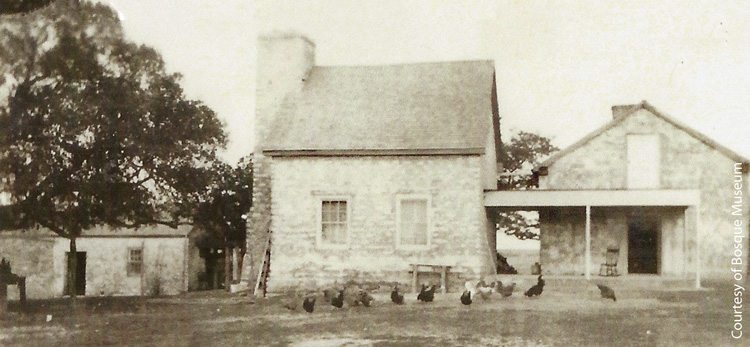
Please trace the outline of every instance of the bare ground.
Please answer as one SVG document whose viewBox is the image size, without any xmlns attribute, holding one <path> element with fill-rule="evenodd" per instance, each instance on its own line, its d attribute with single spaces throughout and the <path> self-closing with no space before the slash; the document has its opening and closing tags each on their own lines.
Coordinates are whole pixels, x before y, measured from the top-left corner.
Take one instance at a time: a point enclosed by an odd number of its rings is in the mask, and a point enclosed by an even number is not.
<svg viewBox="0 0 750 347">
<path fill-rule="evenodd" d="M 731 287 L 717 284 L 712 290 L 698 291 L 620 292 L 617 303 L 600 299 L 595 289 L 580 293 L 547 291 L 539 298 L 530 299 L 516 294 L 510 298 L 494 297 L 487 301 L 477 300 L 470 306 L 460 305 L 457 293 L 438 295 L 434 304 L 416 303 L 414 294 L 407 294 L 407 303 L 401 307 L 391 304 L 386 293 L 377 293 L 373 308 L 347 307 L 339 309 L 319 302 L 314 313 L 287 310 L 280 305 L 280 298 L 252 300 L 219 292 L 194 293 L 168 298 L 93 298 L 79 299 L 74 309 L 64 300 L 33 301 L 23 312 L 12 302 L 10 316 L 0 323 L 0 345 L 146 345 L 167 346 L 208 345 L 311 346 L 492 346 L 502 345 L 539 346 L 667 345 L 690 346 L 743 344 L 729 337 L 732 321 Z"/>
</svg>

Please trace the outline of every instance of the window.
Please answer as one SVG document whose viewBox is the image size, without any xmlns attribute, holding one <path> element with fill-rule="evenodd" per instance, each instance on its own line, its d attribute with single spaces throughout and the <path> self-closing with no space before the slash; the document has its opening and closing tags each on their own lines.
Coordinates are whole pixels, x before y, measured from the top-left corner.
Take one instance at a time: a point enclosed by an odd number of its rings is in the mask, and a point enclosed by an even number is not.
<svg viewBox="0 0 750 347">
<path fill-rule="evenodd" d="M 140 275 L 142 271 L 143 257 L 143 253 L 142 248 L 134 248 L 132 249 L 128 249 L 127 274 L 129 276 Z"/>
<path fill-rule="evenodd" d="M 398 245 L 407 247 L 412 246 L 428 246 L 428 200 L 421 198 L 403 198 L 399 200 L 399 207 L 398 214 L 399 222 Z"/>
<path fill-rule="evenodd" d="M 658 135 L 652 134 L 631 134 L 627 136 L 627 189 L 650 189 L 659 188 L 660 178 L 660 143 Z"/>
<path fill-rule="evenodd" d="M 348 238 L 348 205 L 346 200 L 340 200 L 322 200 L 321 205 L 321 216 L 320 243 L 330 245 L 343 245 L 347 244 Z"/>
</svg>

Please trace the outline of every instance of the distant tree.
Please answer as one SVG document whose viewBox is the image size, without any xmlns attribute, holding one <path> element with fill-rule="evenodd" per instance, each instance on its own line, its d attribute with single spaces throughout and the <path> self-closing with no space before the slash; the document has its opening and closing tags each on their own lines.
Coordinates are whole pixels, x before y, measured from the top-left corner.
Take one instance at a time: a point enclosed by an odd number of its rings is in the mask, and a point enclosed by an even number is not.
<svg viewBox="0 0 750 347">
<path fill-rule="evenodd" d="M 513 190 L 522 189 L 531 189 L 537 185 L 532 174 L 532 168 L 540 163 L 540 161 L 558 150 L 556 146 L 552 145 L 548 138 L 532 133 L 521 131 L 512 137 L 509 143 L 504 145 L 502 159 L 504 171 L 500 178 L 501 188 Z M 520 239 L 539 239 L 538 219 L 519 212 L 498 212 L 497 217 L 498 228 L 508 235 L 512 235 Z"/>
<path fill-rule="evenodd" d="M 199 203 L 193 219 L 196 226 L 202 228 L 204 232 L 198 242 L 207 244 L 214 248 L 225 248 L 225 264 L 227 268 L 231 261 L 230 249 L 236 247 L 244 247 L 248 215 L 252 202 L 252 160 L 248 157 L 242 159 L 234 168 L 224 163 L 217 163 L 213 168 L 213 179 L 209 186 L 204 199 Z M 227 287 L 231 280 L 231 275 L 230 271 L 225 271 L 225 283 Z"/>
<path fill-rule="evenodd" d="M 199 198 L 210 181 L 210 169 L 216 161 L 216 152 L 225 145 L 226 139 L 220 122 L 212 110 L 199 102 L 187 99 L 179 85 L 180 75 L 166 73 L 160 55 L 151 48 L 130 43 L 124 40 L 118 18 L 107 6 L 86 2 L 64 1 L 49 6 L 10 25 L 3 25 L 0 46 L 0 70 L 6 77 L 0 84 L 0 89 L 7 92 L 7 102 L 0 103 L 0 187 L 11 194 L 12 227 L 23 229 L 40 226 L 68 239 L 70 255 L 76 254 L 76 240 L 83 231 L 96 225 L 133 228 L 162 223 L 174 227 L 191 217 Z M 76 271 L 68 271 L 68 282 L 75 297 Z M 69 258 L 71 270 L 77 268 L 76 256 Z"/>
</svg>

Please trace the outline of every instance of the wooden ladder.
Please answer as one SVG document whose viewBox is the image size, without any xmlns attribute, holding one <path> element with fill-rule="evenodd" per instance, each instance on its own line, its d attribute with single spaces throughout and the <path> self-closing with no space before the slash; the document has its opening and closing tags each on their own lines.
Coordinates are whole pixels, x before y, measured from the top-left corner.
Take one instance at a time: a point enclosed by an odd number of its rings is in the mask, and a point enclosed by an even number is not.
<svg viewBox="0 0 750 347">
<path fill-rule="evenodd" d="M 254 292 L 256 297 L 261 290 L 264 298 L 267 292 L 267 284 L 270 271 L 271 242 L 271 234 L 269 233 L 265 248 L 263 254 L 263 261 L 260 267 L 256 281 Z"/>
</svg>

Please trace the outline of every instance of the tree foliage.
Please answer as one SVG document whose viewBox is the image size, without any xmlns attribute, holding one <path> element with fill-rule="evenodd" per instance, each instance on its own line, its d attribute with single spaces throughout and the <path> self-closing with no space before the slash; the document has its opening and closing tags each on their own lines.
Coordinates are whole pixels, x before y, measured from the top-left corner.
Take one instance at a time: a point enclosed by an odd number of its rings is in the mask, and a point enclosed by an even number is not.
<svg viewBox="0 0 750 347">
<path fill-rule="evenodd" d="M 136 227 L 158 223 L 174 226 L 186 218 L 190 218 L 198 200 L 210 180 L 210 169 L 216 161 L 216 153 L 227 142 L 222 126 L 213 111 L 201 103 L 187 98 L 180 86 L 180 75 L 166 72 L 160 55 L 151 48 L 134 44 L 124 39 L 117 15 L 105 5 L 73 1 L 60 1 L 30 14 L 2 22 L 0 40 L 0 95 L 7 94 L 6 101 L 0 101 L 0 188 L 11 194 L 13 225 L 18 228 L 41 226 L 71 240 L 71 253 L 75 251 L 75 239 L 85 229 L 101 224 L 117 227 Z"/>
<path fill-rule="evenodd" d="M 203 228 L 205 237 L 200 240 L 210 244 L 210 248 L 229 247 L 240 247 L 244 245 L 248 215 L 252 202 L 252 163 L 249 157 L 239 161 L 238 166 L 232 167 L 223 163 L 217 163 L 212 170 L 214 179 L 210 186 L 205 199 L 198 206 L 194 219 L 195 225 Z"/>
<path fill-rule="evenodd" d="M 504 171 L 500 179 L 501 189 L 533 189 L 537 184 L 532 173 L 532 168 L 539 164 L 541 160 L 547 157 L 558 150 L 548 138 L 529 132 L 520 131 L 512 137 L 508 144 L 504 145 L 502 160 Z M 520 239 L 539 239 L 538 218 L 531 214 L 515 211 L 511 212 L 497 212 L 497 227 L 508 235 L 512 235 Z"/>
</svg>

